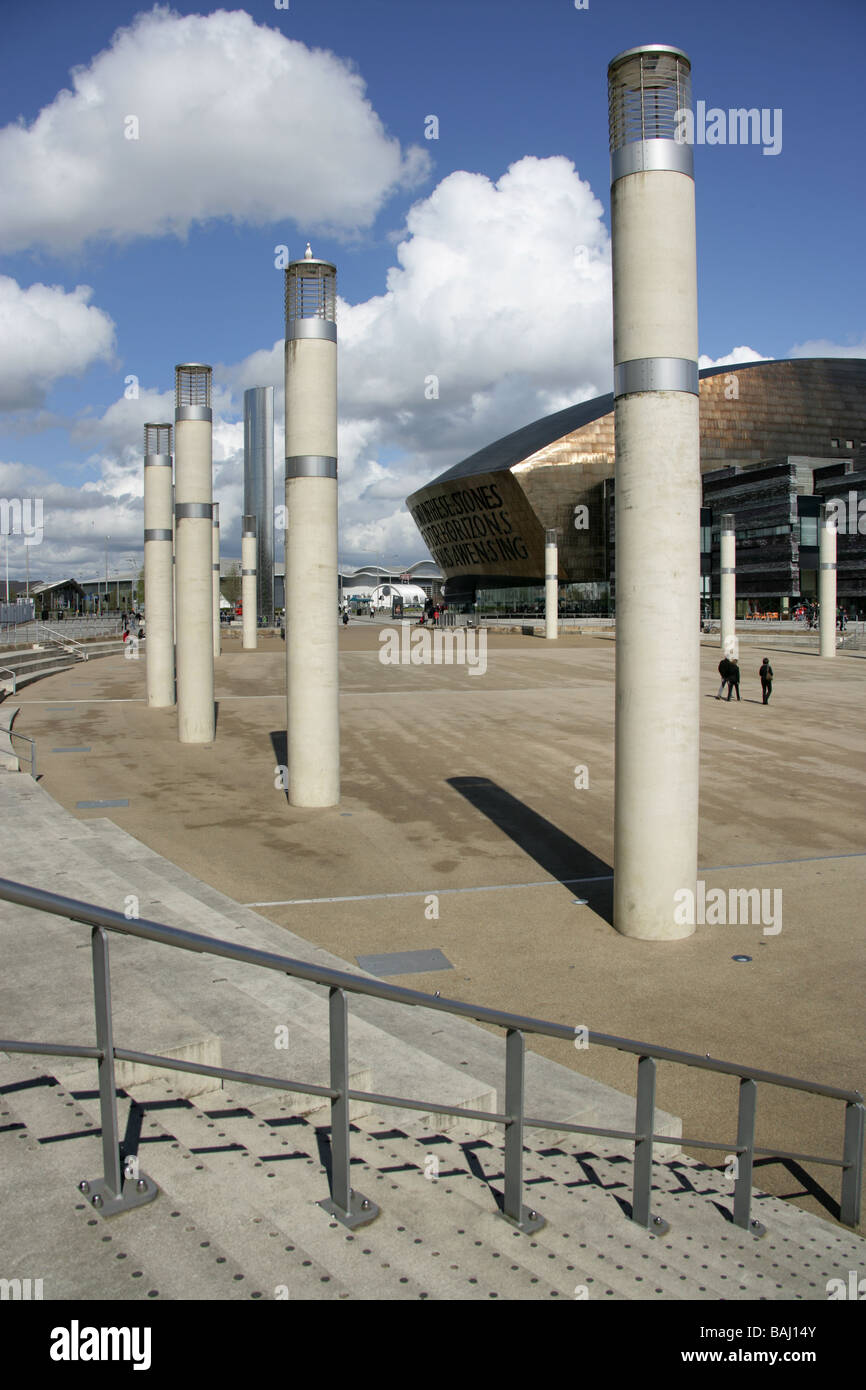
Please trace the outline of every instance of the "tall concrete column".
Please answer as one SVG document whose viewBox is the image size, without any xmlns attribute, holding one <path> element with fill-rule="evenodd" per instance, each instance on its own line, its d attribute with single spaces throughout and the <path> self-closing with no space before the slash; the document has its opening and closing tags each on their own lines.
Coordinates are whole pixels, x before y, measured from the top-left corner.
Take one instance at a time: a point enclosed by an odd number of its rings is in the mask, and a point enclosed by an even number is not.
<svg viewBox="0 0 866 1390">
<path fill-rule="evenodd" d="M 338 682 L 337 483 L 337 412 L 336 273 L 334 265 L 313 258 L 308 244 L 304 259 L 290 263 L 286 270 L 285 432 L 285 547 L 288 793 L 292 805 L 313 807 L 337 805 L 340 791 Z"/>
<path fill-rule="evenodd" d="M 836 516 L 822 503 L 819 515 L 819 649 L 821 658 L 835 658 L 836 646 L 837 575 L 836 571 L 837 541 Z"/>
<path fill-rule="evenodd" d="M 257 611 L 265 626 L 271 626 L 274 618 L 274 387 L 252 387 L 244 392 L 244 515 L 255 515 L 257 534 Z"/>
<path fill-rule="evenodd" d="M 558 639 L 558 559 L 557 530 L 548 528 L 545 533 L 545 639 Z"/>
<path fill-rule="evenodd" d="M 689 59 L 678 48 L 650 45 L 619 54 L 609 65 L 614 338 L 616 565 L 616 716 L 614 926 L 623 935 L 645 939 L 674 939 L 692 934 L 695 920 L 682 920 L 683 889 L 695 900 L 697 867 L 699 739 L 700 466 L 698 404 L 696 257 L 692 148 L 677 141 L 677 111 L 691 108 Z"/>
<path fill-rule="evenodd" d="M 144 465 L 144 568 L 146 635 L 145 654 L 147 703 L 149 707 L 168 707 L 175 703 L 174 637 L 173 632 L 173 497 L 171 424 L 145 424 Z"/>
<path fill-rule="evenodd" d="M 219 503 L 213 503 L 212 534 L 212 600 L 213 622 L 213 653 L 216 660 L 221 654 L 221 623 L 220 600 L 220 538 Z"/>
<path fill-rule="evenodd" d="M 728 513 L 721 516 L 720 544 L 720 645 L 725 655 L 730 658 L 736 658 L 738 654 L 736 636 L 736 544 L 733 514 Z"/>
<path fill-rule="evenodd" d="M 244 515 L 242 529 L 242 646 L 243 650 L 255 650 L 257 646 L 257 573 L 256 568 L 257 548 L 256 515 Z"/>
<path fill-rule="evenodd" d="M 183 743 L 212 743 L 215 734 L 212 538 L 212 413 L 210 404 L 211 368 L 202 364 L 181 364 L 176 369 L 175 453 L 175 520 L 178 738 Z"/>
</svg>

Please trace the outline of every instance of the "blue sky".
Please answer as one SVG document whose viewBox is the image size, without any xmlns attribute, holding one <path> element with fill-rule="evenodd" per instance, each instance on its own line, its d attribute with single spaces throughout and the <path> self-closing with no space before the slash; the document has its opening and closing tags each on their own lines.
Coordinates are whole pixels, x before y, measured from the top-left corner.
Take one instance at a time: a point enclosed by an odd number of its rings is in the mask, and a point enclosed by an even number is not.
<svg viewBox="0 0 866 1390">
<path fill-rule="evenodd" d="M 32 575 L 101 573 L 106 533 L 112 566 L 141 555 L 142 424 L 172 417 L 173 366 L 181 360 L 206 360 L 215 368 L 215 495 L 221 504 L 224 550 L 238 555 L 242 488 L 242 393 L 247 385 L 277 386 L 276 457 L 282 453 L 282 275 L 273 265 L 278 245 L 300 256 L 306 243 L 339 266 L 341 560 L 418 559 L 426 554 L 402 501 L 414 488 L 496 437 L 552 410 L 611 389 L 606 63 L 624 48 L 647 42 L 676 43 L 692 58 L 694 98 L 709 107 L 781 110 L 781 150 L 766 156 L 759 145 L 702 145 L 695 149 L 701 354 L 707 359 L 866 354 L 863 255 L 862 66 L 866 21 L 863 0 L 730 0 L 714 6 L 670 0 L 549 0 L 296 0 L 221 10 L 186 6 L 141 8 L 122 0 L 5 0 L 4 81 L 0 102 L 0 496 L 44 498 L 44 541 L 30 555 Z M 10 574 L 24 575 L 23 545 L 10 538 Z M 138 120 L 138 140 L 123 138 L 128 116 Z M 127 377 L 138 378 L 138 398 L 125 396 Z M 438 379 L 438 399 L 424 394 L 431 375 Z"/>
</svg>

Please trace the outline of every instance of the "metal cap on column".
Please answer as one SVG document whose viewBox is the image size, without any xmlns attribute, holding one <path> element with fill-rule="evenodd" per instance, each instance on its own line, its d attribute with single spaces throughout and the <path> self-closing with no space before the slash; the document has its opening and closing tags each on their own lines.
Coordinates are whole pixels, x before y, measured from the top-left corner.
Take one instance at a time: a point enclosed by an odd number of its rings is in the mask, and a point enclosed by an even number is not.
<svg viewBox="0 0 866 1390">
<path fill-rule="evenodd" d="M 257 517 L 253 514 L 244 514 L 242 522 L 242 649 L 247 650 L 257 649 Z"/>
<path fill-rule="evenodd" d="M 285 285 L 286 340 L 285 349 L 285 451 L 286 559 L 285 563 L 286 619 L 288 792 L 291 804 L 311 807 L 336 805 L 339 800 L 339 727 L 337 619 L 338 593 L 337 562 L 337 396 L 336 271 L 333 264 L 313 257 L 309 243 L 304 258 L 288 264 Z"/>
<path fill-rule="evenodd" d="M 212 743 L 215 731 L 214 696 L 212 447 L 211 367 L 200 363 L 187 363 L 176 366 L 175 455 L 176 462 L 175 505 L 177 676 L 178 738 L 182 743 Z"/>
<path fill-rule="evenodd" d="M 616 566 L 616 718 L 614 926 L 625 935 L 648 939 L 678 938 L 694 932 L 697 869 L 700 549 L 700 468 L 698 402 L 696 262 L 692 148 L 680 138 L 691 104 L 689 58 L 677 47 L 653 44 L 627 50 L 613 59 L 608 67 L 614 331 Z"/>
<path fill-rule="evenodd" d="M 144 570 L 146 633 L 146 693 L 148 707 L 173 706 L 175 698 L 173 615 L 173 521 L 172 426 L 168 423 L 149 423 L 144 425 Z"/>
</svg>

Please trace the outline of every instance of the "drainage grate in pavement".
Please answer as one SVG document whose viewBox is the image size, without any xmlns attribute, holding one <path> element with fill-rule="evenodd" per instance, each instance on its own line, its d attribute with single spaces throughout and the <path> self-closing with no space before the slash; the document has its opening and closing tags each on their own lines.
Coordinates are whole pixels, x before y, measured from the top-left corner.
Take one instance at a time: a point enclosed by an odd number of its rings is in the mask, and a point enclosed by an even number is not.
<svg viewBox="0 0 866 1390">
<path fill-rule="evenodd" d="M 53 753 L 70 753 L 91 751 L 91 746 L 71 746 L 69 747 L 57 747 L 50 750 Z"/>
<path fill-rule="evenodd" d="M 91 809 L 107 807 L 120 807 L 129 805 L 129 799 L 107 800 L 80 801 L 75 804 L 78 809 Z"/>
<path fill-rule="evenodd" d="M 379 977 L 397 976 L 453 969 L 452 965 L 439 948 L 427 950 L 421 950 L 357 956 L 356 960 L 361 969 Z"/>
</svg>

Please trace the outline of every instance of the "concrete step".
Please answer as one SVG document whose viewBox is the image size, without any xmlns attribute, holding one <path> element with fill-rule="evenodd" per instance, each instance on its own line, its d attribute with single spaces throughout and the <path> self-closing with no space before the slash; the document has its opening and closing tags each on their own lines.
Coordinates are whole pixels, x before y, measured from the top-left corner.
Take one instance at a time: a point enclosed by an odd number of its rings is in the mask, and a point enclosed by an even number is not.
<svg viewBox="0 0 866 1390">
<path fill-rule="evenodd" d="M 469 1021 L 422 1008 L 402 1008 L 378 999 L 355 995 L 350 1004 L 352 1035 L 367 1056 L 370 1035 L 361 1029 L 373 1029 L 375 1038 L 393 1038 L 395 1045 L 375 1068 L 377 1088 L 389 1094 L 407 1094 L 399 1089 L 410 1072 L 407 1059 L 418 1052 L 450 1069 L 442 1078 L 456 1074 L 475 1079 L 477 1085 L 466 1087 L 466 1098 L 455 1102 L 473 1108 L 491 1108 L 482 1099 L 483 1094 L 504 1096 L 505 1067 L 503 1038 Z M 98 818 L 85 823 L 109 850 L 126 864 L 133 860 L 156 871 L 162 884 L 172 883 L 241 929 L 246 943 L 295 957 L 307 963 L 342 970 L 371 979 L 354 962 L 348 963 L 250 910 L 160 857 L 108 820 Z M 634 1125 L 634 1099 L 532 1052 L 529 1037 L 525 1068 L 528 1111 L 563 1121 L 628 1129 Z M 657 1132 L 677 1137 L 682 1131 L 679 1118 L 659 1110 L 656 1119 Z M 272 991 L 274 983 L 260 970 L 249 988 Z M 395 1123 L 408 1122 L 411 1112 L 385 1112 L 382 1116 Z M 424 1092 L 447 1103 L 449 1096 L 462 1094 L 444 1089 Z M 552 1143 L 563 1131 L 555 1129 L 538 1133 Z M 662 1154 L 678 1154 L 679 1145 L 661 1146 Z M 478 1121 L 477 1133 L 484 1133 L 489 1127 Z M 409 1089 L 419 1095 L 417 1082 Z"/>
<path fill-rule="evenodd" d="M 229 1143 L 209 1160 L 231 1189 L 243 1178 L 247 1194 L 271 1221 L 281 1221 L 327 1267 L 351 1282 L 354 1296 L 401 1297 L 490 1298 L 490 1278 L 499 1278 L 494 1297 L 561 1297 L 561 1291 L 551 1284 L 548 1269 L 541 1287 L 538 1277 L 518 1266 L 517 1276 L 504 1265 L 486 1271 L 485 1263 L 492 1264 L 489 1251 L 478 1252 L 475 1246 L 450 1236 L 452 1221 L 443 1213 L 437 1229 L 413 1217 L 410 1202 L 401 1220 L 388 1204 L 381 1217 L 352 1236 L 320 1210 L 317 1203 L 328 1195 L 328 1179 L 319 1155 L 328 1148 L 328 1130 L 265 1105 L 255 1115 L 236 1110 L 208 1112 L 195 1104 L 161 1113 L 160 1121 L 181 1143 L 193 1148 L 199 1145 L 208 1113 L 219 1117 L 217 1135 Z M 374 1202 L 384 1201 L 400 1183 L 401 1174 L 378 1173 L 359 1160 L 353 1164 L 353 1184 Z"/>
<path fill-rule="evenodd" d="M 118 1262 L 117 1255 L 126 1252 L 113 1241 L 103 1241 L 104 1225 L 75 1191 L 68 1169 L 69 1160 L 63 1145 L 43 1146 L 24 1120 L 27 1112 L 16 1105 L 17 1093 L 4 1091 L 0 1083 L 0 1147 L 5 1197 L 3 1205 L 2 1264 L 5 1278 L 41 1279 L 43 1299 L 75 1300 L 147 1300 L 157 1283 L 150 1269 L 128 1258 Z M 6 1077 L 6 1065 L 0 1064 L 0 1076 Z M 16 1066 L 14 1076 L 20 1078 L 20 1069 Z"/>
<path fill-rule="evenodd" d="M 221 1032 L 225 1065 L 234 1067 L 229 1044 L 239 1030 L 249 1039 L 254 1027 L 258 1051 L 247 1045 L 243 1054 L 250 1061 L 241 1069 L 273 1072 L 275 1063 L 285 1059 L 285 1050 L 275 1050 L 275 1029 L 279 1027 L 319 1041 L 321 1054 L 316 1076 L 300 1070 L 295 1043 L 290 1042 L 293 1075 L 325 1085 L 328 1080 L 328 1034 L 327 989 L 269 971 L 224 959 L 193 956 L 132 939 L 122 942 L 122 950 L 146 972 L 152 985 L 178 990 L 182 971 L 183 997 L 190 1012 Z M 122 888 L 137 895 L 139 916 L 246 945 L 287 953 L 278 928 L 264 944 L 251 931 L 193 895 L 198 882 L 188 876 L 184 887 L 176 887 L 163 872 L 165 860 L 121 853 L 124 848 L 101 822 L 78 822 L 85 833 L 76 842 L 77 878 L 103 887 L 103 904 L 122 911 L 117 893 L 120 877 L 103 867 L 106 857 L 123 865 Z M 496 1093 L 463 1069 L 452 1068 L 384 1030 L 355 1016 L 354 1001 L 350 1004 L 351 1057 L 364 1059 L 351 1069 L 352 1088 L 438 1100 L 445 1104 L 485 1110 L 495 1109 Z M 260 1099 L 260 1087 L 234 1085 L 235 1092 L 247 1102 Z M 353 1102 L 352 1118 L 363 1113 L 386 1113 L 369 1102 Z M 432 1110 L 428 1122 L 439 1128 L 458 1121 Z M 312 1106 L 308 1098 L 294 1098 L 298 1113 L 306 1113 Z M 403 1108 L 398 1117 L 423 1119 L 423 1114 Z M 218 977 L 226 987 L 215 1000 L 214 981 Z M 484 1133 L 489 1127 L 484 1121 L 468 1122 Z M 97 848 L 90 849 L 89 837 L 93 837 Z M 258 1021 L 267 1018 L 266 1030 Z"/>
<path fill-rule="evenodd" d="M 32 1073 L 31 1081 L 45 1075 L 40 1061 L 16 1058 L 0 1063 L 0 1097 L 3 1109 L 26 1123 L 32 1161 L 55 1207 L 84 1211 L 104 1243 L 121 1244 L 127 1263 L 121 1266 L 84 1260 L 92 1293 L 78 1292 L 76 1269 L 68 1269 L 62 1246 L 54 1240 L 54 1226 L 44 1220 L 31 1235 L 31 1250 L 41 1246 L 42 1268 L 50 1268 L 52 1275 L 46 1297 L 124 1298 L 124 1278 L 132 1267 L 147 1265 L 147 1287 L 163 1297 L 207 1299 L 272 1298 L 283 1285 L 293 1298 L 332 1299 L 348 1298 L 350 1294 L 285 1231 L 266 1219 L 235 1185 L 229 1189 L 220 1175 L 211 1170 L 207 1153 L 189 1151 L 159 1121 L 159 1106 L 147 1112 L 137 1144 L 142 1171 L 158 1176 L 160 1191 L 155 1203 L 104 1220 L 74 1188 L 82 1177 L 94 1178 L 102 1172 L 97 1107 L 92 1092 L 72 1093 L 59 1086 L 40 1085 L 4 1091 L 12 1075 L 19 1086 L 22 1060 Z M 121 1133 L 126 1132 L 131 1102 L 121 1096 L 118 1107 Z M 72 1126 L 88 1121 L 95 1127 L 78 1138 Z M 0 1136 L 4 1158 L 18 1135 Z M 171 1109 L 189 1104 L 173 1096 Z"/>
<path fill-rule="evenodd" d="M 120 1280 L 115 1268 L 98 1267 L 99 1283 L 91 1296 L 112 1299 L 122 1296 L 127 1267 L 148 1268 L 149 1295 L 172 1299 L 237 1299 L 250 1297 L 256 1292 L 272 1297 L 272 1287 L 253 1289 L 243 1266 L 249 1269 L 249 1237 L 245 1246 L 237 1219 L 240 1209 L 233 1203 L 234 1222 L 226 1221 L 223 1207 L 228 1193 L 221 1189 L 219 1202 L 203 1208 L 192 1200 L 186 1209 L 175 1203 L 171 1182 L 163 1186 L 154 1204 L 107 1219 L 98 1216 L 74 1189 L 81 1177 L 95 1178 L 101 1173 L 101 1151 L 96 1128 L 80 1137 L 70 1127 L 94 1106 L 59 1087 L 40 1086 L 22 1091 L 5 1091 L 3 1107 L 24 1118 L 39 1154 L 35 1162 L 46 1189 L 66 1194 L 67 1203 L 85 1212 L 102 1242 L 126 1258 Z M 155 1167 L 174 1176 L 179 1191 L 194 1171 L 203 1190 L 208 1184 L 207 1166 L 179 1145 L 153 1121 L 142 1143 L 142 1172 Z M 80 1297 L 63 1248 L 56 1245 L 44 1224 L 38 1235 L 51 1272 L 46 1282 L 68 1290 L 71 1272 L 73 1284 L 67 1296 Z M 270 1236 L 266 1248 L 271 1259 L 261 1262 L 262 1250 L 255 1270 L 271 1277 L 285 1270 L 286 1251 L 280 1259 Z M 256 1213 L 246 1207 L 247 1222 L 254 1228 Z M 193 1212 L 206 1218 L 202 1226 Z M 89 1270 L 94 1261 L 87 1259 L 84 1266 Z"/>
<path fill-rule="evenodd" d="M 231 1069 L 290 1076 L 320 1085 L 329 1084 L 327 991 L 268 971 L 227 960 L 176 951 L 132 938 L 113 937 L 110 945 L 115 998 L 141 996 L 137 981 L 146 979 L 148 1008 L 153 994 L 160 994 L 169 1009 L 182 997 L 187 1014 L 197 1020 L 200 1029 L 222 1040 L 222 1063 Z M 40 885 L 73 898 L 96 899 L 101 905 L 123 912 L 135 892 L 138 915 L 250 945 L 249 933 L 161 879 L 131 855 L 120 854 L 114 841 L 107 850 L 105 836 L 93 835 L 90 822 L 70 820 L 66 841 L 75 852 L 61 867 L 47 867 Z M 464 1072 L 453 1070 L 361 1022 L 353 1021 L 350 1084 L 357 1090 L 405 1091 L 472 1108 L 493 1109 L 495 1095 Z M 33 815 L 38 816 L 40 798 L 21 798 L 22 811 L 14 834 L 26 841 L 32 833 Z M 163 1051 L 158 1045 L 140 1044 L 127 1014 L 116 1028 L 116 1044 L 151 1051 Z M 304 1113 L 321 1105 L 317 1098 L 288 1093 L 295 1113 Z M 261 1098 L 261 1086 L 236 1083 L 234 1091 L 244 1101 Z M 65 1079 L 81 1080 L 77 1064 L 58 1062 Z M 178 1084 L 186 1095 L 202 1089 L 201 1078 Z M 16 853 L 14 837 L 0 852 L 0 866 Z M 353 1102 L 352 1117 L 370 1111 L 370 1102 Z M 376 1056 L 376 1086 L 365 1050 Z M 287 1029 L 276 1048 L 276 1028 Z M 431 1122 L 448 1124 L 448 1119 L 437 1115 Z M 181 1056 L 180 1051 L 168 1049 L 168 1055 Z M 118 873 L 105 863 L 118 864 Z"/>
</svg>

